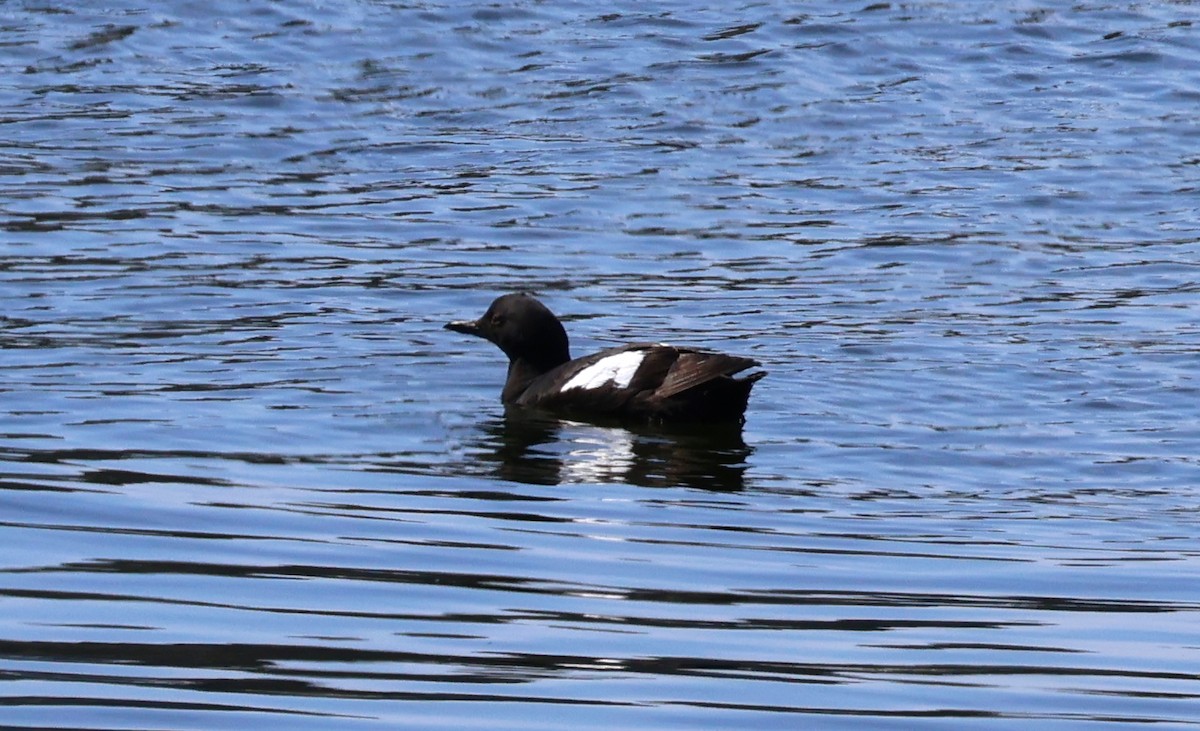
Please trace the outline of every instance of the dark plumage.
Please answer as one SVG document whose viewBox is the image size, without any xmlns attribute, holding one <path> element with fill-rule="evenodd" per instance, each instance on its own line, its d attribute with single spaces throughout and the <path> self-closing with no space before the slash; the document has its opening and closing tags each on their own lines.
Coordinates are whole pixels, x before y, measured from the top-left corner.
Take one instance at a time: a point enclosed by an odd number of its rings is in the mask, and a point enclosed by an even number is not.
<svg viewBox="0 0 1200 731">
<path fill-rule="evenodd" d="M 447 323 L 447 329 L 484 338 L 499 346 L 510 361 L 501 401 L 506 405 L 536 408 L 584 418 L 634 418 L 653 421 L 741 421 L 753 385 L 767 373 L 759 371 L 737 380 L 732 375 L 761 364 L 750 358 L 659 344 L 630 344 L 571 360 L 566 332 L 557 317 L 538 300 L 526 294 L 508 294 L 497 298 L 479 320 Z"/>
</svg>

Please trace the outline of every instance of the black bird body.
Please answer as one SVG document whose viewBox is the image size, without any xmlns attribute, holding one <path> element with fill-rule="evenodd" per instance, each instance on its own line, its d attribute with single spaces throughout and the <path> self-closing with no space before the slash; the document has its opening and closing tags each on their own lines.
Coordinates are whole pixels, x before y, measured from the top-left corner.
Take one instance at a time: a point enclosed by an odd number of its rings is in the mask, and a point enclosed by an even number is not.
<svg viewBox="0 0 1200 731">
<path fill-rule="evenodd" d="M 509 358 L 508 374 L 501 396 L 504 404 L 584 418 L 616 419 L 629 418 L 651 421 L 742 421 L 752 384 L 767 374 L 760 371 L 739 379 L 732 376 L 760 364 L 751 358 L 661 344 L 643 343 L 614 347 L 577 359 L 570 359 L 567 335 L 558 318 L 538 300 L 527 294 L 508 294 L 497 298 L 479 320 L 447 323 L 446 329 L 482 337 L 496 344 Z"/>
</svg>

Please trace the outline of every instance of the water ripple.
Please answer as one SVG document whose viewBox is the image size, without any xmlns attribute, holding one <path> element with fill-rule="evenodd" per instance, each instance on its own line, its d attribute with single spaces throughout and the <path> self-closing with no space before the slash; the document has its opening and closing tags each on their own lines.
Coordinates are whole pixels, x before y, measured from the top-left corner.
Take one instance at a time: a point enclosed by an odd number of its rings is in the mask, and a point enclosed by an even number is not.
<svg viewBox="0 0 1200 731">
<path fill-rule="evenodd" d="M 819 725 L 909 729 L 980 724 L 1004 728 L 1196 727 L 1197 633 L 1197 315 L 1196 13 L 1188 3 L 1044 4 L 1035 8 L 909 3 L 633 7 L 218 3 L 3 6 L 0 100 L 0 416 L 0 668 L 5 722 L 14 728 L 189 728 L 285 721 L 290 728 L 693 728 Z M 577 355 L 627 340 L 668 340 L 747 354 L 765 363 L 744 429 L 633 429 L 505 414 L 498 401 L 504 358 L 484 344 L 446 336 L 442 323 L 478 313 L 500 291 L 534 290 L 563 317 Z"/>
</svg>

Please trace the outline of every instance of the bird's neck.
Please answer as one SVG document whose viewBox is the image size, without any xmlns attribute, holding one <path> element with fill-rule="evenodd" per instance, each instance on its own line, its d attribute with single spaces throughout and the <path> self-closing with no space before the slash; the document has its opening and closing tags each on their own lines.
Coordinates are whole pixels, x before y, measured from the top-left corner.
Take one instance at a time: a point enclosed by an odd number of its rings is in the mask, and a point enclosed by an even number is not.
<svg viewBox="0 0 1200 731">
<path fill-rule="evenodd" d="M 534 379 L 569 360 L 569 355 L 558 362 L 535 363 L 524 358 L 517 358 L 510 360 L 506 381 L 502 394 L 502 402 L 507 403 L 514 402 L 528 387 Z"/>
</svg>

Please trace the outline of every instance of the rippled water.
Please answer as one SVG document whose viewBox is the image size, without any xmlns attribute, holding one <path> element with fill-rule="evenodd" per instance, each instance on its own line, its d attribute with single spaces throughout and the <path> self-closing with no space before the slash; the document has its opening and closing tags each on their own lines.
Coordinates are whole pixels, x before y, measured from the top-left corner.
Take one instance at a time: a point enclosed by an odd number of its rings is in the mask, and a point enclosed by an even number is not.
<svg viewBox="0 0 1200 731">
<path fill-rule="evenodd" d="M 937 3 L 579 4 L 216 3 L 0 4 L 0 672 L 2 728 L 175 729 L 285 725 L 289 728 L 1194 728 L 1200 725 L 1200 430 L 1197 365 L 1200 348 L 1200 13 L 1192 3 Z M 565 318 L 576 355 L 627 339 L 673 341 L 755 356 L 766 366 L 742 430 L 674 432 L 505 417 L 499 403 L 503 356 L 440 325 L 480 313 L 498 292 L 532 289 Z"/>
</svg>

